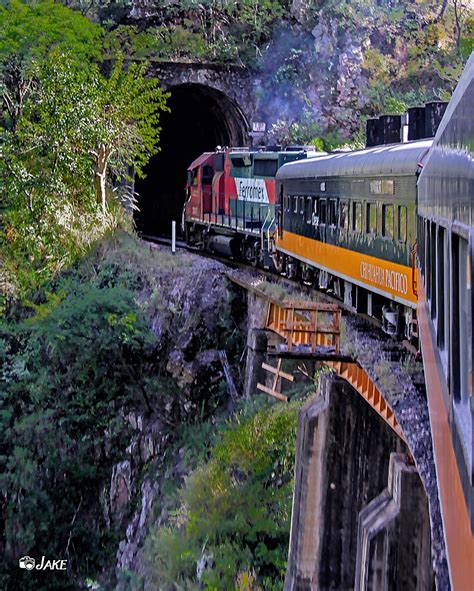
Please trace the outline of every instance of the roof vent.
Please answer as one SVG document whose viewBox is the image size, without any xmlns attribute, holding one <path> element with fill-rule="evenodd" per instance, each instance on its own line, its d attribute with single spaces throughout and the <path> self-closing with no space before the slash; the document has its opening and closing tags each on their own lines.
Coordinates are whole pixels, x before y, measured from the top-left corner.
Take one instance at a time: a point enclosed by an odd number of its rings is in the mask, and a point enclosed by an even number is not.
<svg viewBox="0 0 474 591">
<path fill-rule="evenodd" d="M 421 139 L 425 137 L 425 107 L 421 106 L 415 106 L 417 107 L 412 107 L 407 110 L 408 116 L 408 139 L 409 141 Z"/>
<path fill-rule="evenodd" d="M 432 102 L 426 103 L 425 110 L 425 137 L 434 137 L 436 134 L 438 128 L 448 104 L 447 102 L 436 101 Z"/>
<path fill-rule="evenodd" d="M 377 118 L 372 118 L 367 120 L 366 129 L 366 147 L 371 147 L 382 144 L 381 131 L 381 121 Z"/>
<path fill-rule="evenodd" d="M 402 117 L 401 115 L 383 115 L 378 119 L 380 119 L 382 130 L 382 144 L 388 144 L 398 143 L 401 141 Z"/>
</svg>

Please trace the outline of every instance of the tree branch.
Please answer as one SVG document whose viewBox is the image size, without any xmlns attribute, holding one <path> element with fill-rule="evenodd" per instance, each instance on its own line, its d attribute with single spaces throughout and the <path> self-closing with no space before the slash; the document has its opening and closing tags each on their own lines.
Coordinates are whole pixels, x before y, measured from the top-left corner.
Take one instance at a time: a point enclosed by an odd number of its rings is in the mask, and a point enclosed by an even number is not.
<svg viewBox="0 0 474 591">
<path fill-rule="evenodd" d="M 71 540 L 72 532 L 75 521 L 78 513 L 82 504 L 83 499 L 82 494 L 80 500 L 80 501 L 73 516 L 71 523 L 70 531 L 69 532 L 68 539 L 65 551 L 66 555 L 68 555 L 69 547 Z"/>
</svg>

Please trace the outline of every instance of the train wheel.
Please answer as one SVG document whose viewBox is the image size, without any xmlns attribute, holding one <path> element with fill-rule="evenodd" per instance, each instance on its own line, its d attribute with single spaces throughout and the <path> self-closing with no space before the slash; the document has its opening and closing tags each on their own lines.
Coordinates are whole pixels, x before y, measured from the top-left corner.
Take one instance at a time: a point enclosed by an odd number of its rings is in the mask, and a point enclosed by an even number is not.
<svg viewBox="0 0 474 591">
<path fill-rule="evenodd" d="M 255 242 L 248 240 L 244 245 L 244 260 L 254 267 L 257 267 L 258 263 L 258 259 L 257 246 Z"/>
<path fill-rule="evenodd" d="M 278 251 L 277 251 L 272 257 L 274 267 L 277 273 L 282 274 L 285 272 L 286 260 L 286 258 L 284 254 Z"/>
<path fill-rule="evenodd" d="M 299 272 L 299 262 L 291 257 L 287 257 L 286 262 L 286 275 L 288 279 L 295 280 L 298 278 Z"/>
<path fill-rule="evenodd" d="M 302 281 L 307 285 L 312 285 L 312 284 L 314 280 L 314 272 L 313 268 L 308 265 L 304 264 L 302 267 Z"/>
<path fill-rule="evenodd" d="M 263 255 L 262 255 L 260 243 L 258 241 L 254 243 L 254 258 L 251 263 L 253 267 L 257 268 L 258 267 L 263 267 Z"/>
<path fill-rule="evenodd" d="M 200 232 L 198 245 L 200 250 L 203 251 L 207 250 L 207 240 L 208 232 L 205 230 L 203 230 Z"/>
</svg>

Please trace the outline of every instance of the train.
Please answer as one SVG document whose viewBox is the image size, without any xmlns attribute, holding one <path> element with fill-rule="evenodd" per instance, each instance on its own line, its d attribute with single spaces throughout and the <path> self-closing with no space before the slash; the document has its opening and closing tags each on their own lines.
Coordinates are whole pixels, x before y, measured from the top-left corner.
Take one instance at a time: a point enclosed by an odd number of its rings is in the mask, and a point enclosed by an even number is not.
<svg viewBox="0 0 474 591">
<path fill-rule="evenodd" d="M 189 166 L 182 226 L 187 242 L 205 250 L 238 258 L 328 291 L 354 311 L 380 320 L 384 331 L 397 338 L 405 338 L 421 350 L 424 365 L 438 486 L 451 585 L 456 590 L 472 589 L 474 578 L 474 527 L 473 398 L 474 290 L 472 286 L 474 267 L 474 52 L 469 60 L 449 105 L 435 102 L 408 110 L 408 116 L 385 116 L 367 121 L 367 148 L 339 153 L 317 153 L 310 149 L 221 149 L 203 154 Z"/>
<path fill-rule="evenodd" d="M 358 312 L 380 319 L 386 332 L 394 335 L 401 334 L 410 340 L 417 337 L 416 318 L 417 295 L 415 259 L 416 225 L 415 218 L 417 178 L 430 147 L 431 139 L 401 144 L 377 146 L 343 154 L 332 154 L 281 167 L 276 176 L 280 199 L 279 203 L 276 239 L 276 249 L 287 276 L 294 278 L 301 276 L 305 281 L 330 290 L 347 305 Z"/>
<path fill-rule="evenodd" d="M 188 244 L 197 245 L 204 250 L 228 256 L 238 257 L 255 266 L 272 268 L 272 257 L 275 253 L 276 185 L 276 173 L 284 164 L 318 155 L 312 146 L 290 146 L 284 149 L 278 146 L 257 149 L 241 148 L 224 149 L 219 148 L 214 152 L 206 152 L 191 163 L 187 170 L 186 197 L 183 215 L 183 231 Z"/>
<path fill-rule="evenodd" d="M 272 270 L 330 292 L 354 310 L 380 320 L 386 333 L 416 341 L 418 337 L 416 314 L 417 297 L 415 255 L 416 231 L 415 217 L 417 180 L 432 140 L 423 139 L 400 144 L 378 145 L 361 150 L 331 153 L 315 152 L 312 146 L 256 149 L 241 148 L 223 149 L 204 153 L 188 166 L 183 226 L 186 241 L 210 252 L 241 259 L 253 265 Z"/>
</svg>

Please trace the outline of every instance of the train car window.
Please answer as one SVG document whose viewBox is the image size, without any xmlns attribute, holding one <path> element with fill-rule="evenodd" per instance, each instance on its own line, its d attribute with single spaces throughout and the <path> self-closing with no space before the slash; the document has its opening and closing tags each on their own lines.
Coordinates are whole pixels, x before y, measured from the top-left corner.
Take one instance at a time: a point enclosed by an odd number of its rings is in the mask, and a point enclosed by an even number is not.
<svg viewBox="0 0 474 591">
<path fill-rule="evenodd" d="M 398 240 L 402 242 L 406 242 L 407 238 L 407 206 L 398 206 Z"/>
<path fill-rule="evenodd" d="M 389 238 L 394 238 L 394 205 L 382 205 L 382 236 Z"/>
<path fill-rule="evenodd" d="M 325 199 L 320 199 L 319 202 L 319 223 L 322 224 L 326 224 L 327 222 L 327 200 Z"/>
<path fill-rule="evenodd" d="M 452 386 L 454 398 L 454 411 L 455 421 L 466 460 L 467 465 L 471 467 L 472 447 L 472 422 L 471 415 L 472 377 L 472 336 L 471 295 L 471 279 L 470 258 L 468 254 L 468 241 L 452 233 L 452 323 L 450 333 L 452 341 L 451 357 L 452 367 Z"/>
<path fill-rule="evenodd" d="M 202 169 L 202 184 L 204 185 L 208 185 L 212 184 L 213 174 L 214 176 L 214 171 L 213 167 L 208 165 L 204 165 Z"/>
<path fill-rule="evenodd" d="M 424 279 L 425 273 L 425 239 L 424 222 L 422 217 L 418 215 L 417 222 L 417 232 L 419 237 L 418 242 L 418 257 L 419 263 L 423 277 Z"/>
<path fill-rule="evenodd" d="M 452 238 L 452 327 L 450 333 L 452 337 L 452 357 L 454 398 L 458 402 L 466 400 L 468 393 L 468 367 L 469 357 L 468 320 L 470 316 L 469 304 L 470 280 L 470 271 L 468 267 L 468 248 L 467 241 L 453 233 Z"/>
<path fill-rule="evenodd" d="M 329 216 L 328 221 L 329 225 L 334 226 L 336 225 L 337 221 L 337 202 L 335 199 L 331 199 L 330 201 L 329 199 Z"/>
<path fill-rule="evenodd" d="M 262 176 L 273 177 L 275 176 L 278 169 L 278 161 L 275 159 L 254 159 L 254 175 L 258 176 Z"/>
<path fill-rule="evenodd" d="M 431 313 L 431 317 L 435 320 L 437 313 L 437 303 L 436 280 L 437 257 L 436 240 L 436 231 L 437 227 L 435 223 L 431 222 L 430 239 L 430 250 L 432 258 L 430 268 L 430 275 L 429 279 L 430 285 L 430 293 Z"/>
<path fill-rule="evenodd" d="M 367 203 L 366 220 L 366 233 L 376 234 L 377 230 L 377 214 L 376 203 Z"/>
<path fill-rule="evenodd" d="M 316 198 L 314 198 L 313 203 L 313 217 L 312 221 L 313 225 L 318 225 L 319 223 L 319 206 L 318 199 Z"/>
<path fill-rule="evenodd" d="M 445 306 L 445 264 L 446 260 L 445 253 L 445 236 L 446 230 L 442 227 L 438 227 L 437 252 L 437 278 L 436 285 L 438 294 L 437 296 L 439 312 L 437 316 L 437 343 L 441 350 L 445 348 L 445 315 L 446 311 Z"/>
<path fill-rule="evenodd" d="M 197 186 L 198 182 L 198 169 L 196 169 L 188 171 L 187 176 L 188 174 L 188 185 L 191 186 Z"/>
<path fill-rule="evenodd" d="M 239 156 L 230 156 L 231 163 L 233 168 L 243 168 L 251 166 L 252 160 L 250 155 L 243 155 Z"/>
<path fill-rule="evenodd" d="M 300 197 L 300 214 L 304 214 L 305 208 L 305 199 L 304 197 Z"/>
<path fill-rule="evenodd" d="M 293 197 L 294 204 L 293 211 L 294 213 L 298 213 L 298 197 Z"/>
<path fill-rule="evenodd" d="M 353 208 L 352 225 L 352 229 L 358 232 L 362 232 L 362 203 L 360 202 L 353 202 Z"/>
<path fill-rule="evenodd" d="M 394 180 L 374 180 L 370 182 L 369 191 L 373 194 L 383 194 L 394 195 Z"/>
<path fill-rule="evenodd" d="M 427 292 L 427 299 L 430 300 L 431 296 L 431 289 L 430 276 L 431 264 L 430 241 L 430 232 L 431 224 L 425 220 L 425 285 Z"/>
<path fill-rule="evenodd" d="M 313 207 L 312 198 L 307 196 L 306 201 L 306 222 L 311 225 L 312 219 Z"/>
<path fill-rule="evenodd" d="M 348 203 L 344 202 L 340 202 L 339 215 L 339 227 L 344 229 L 348 229 L 349 226 Z"/>
<path fill-rule="evenodd" d="M 223 152 L 219 152 L 214 155 L 214 169 L 217 171 L 224 171 L 225 159 L 225 153 Z"/>
</svg>

